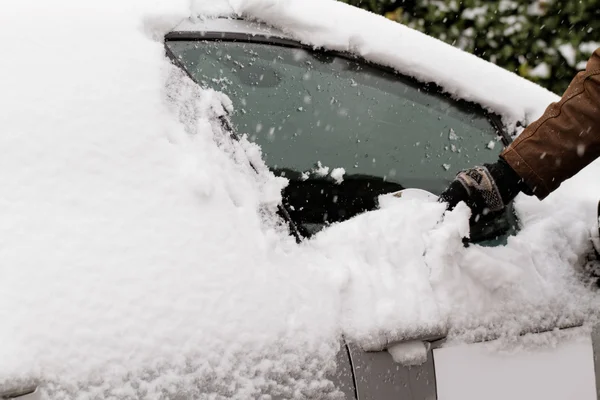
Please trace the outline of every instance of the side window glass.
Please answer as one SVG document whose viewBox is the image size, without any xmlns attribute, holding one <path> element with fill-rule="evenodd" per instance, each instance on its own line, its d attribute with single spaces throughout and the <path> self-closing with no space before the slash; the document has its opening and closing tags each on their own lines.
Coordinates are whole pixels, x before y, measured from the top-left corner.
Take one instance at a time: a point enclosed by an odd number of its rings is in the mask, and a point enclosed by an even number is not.
<svg viewBox="0 0 600 400">
<path fill-rule="evenodd" d="M 289 179 L 290 183 L 284 194 L 292 218 L 310 235 L 328 224 L 345 220 L 359 213 L 376 208 L 378 195 L 410 187 L 417 187 L 439 194 L 459 170 L 479 163 L 495 161 L 502 147 L 494 127 L 483 113 L 439 94 L 424 91 L 419 84 L 395 74 L 352 59 L 295 48 L 265 44 L 218 41 L 174 41 L 167 44 L 195 78 L 203 85 L 220 90 L 229 95 L 236 109 L 232 119 L 239 133 L 244 133 L 261 146 L 267 163 L 274 172 Z"/>
</svg>

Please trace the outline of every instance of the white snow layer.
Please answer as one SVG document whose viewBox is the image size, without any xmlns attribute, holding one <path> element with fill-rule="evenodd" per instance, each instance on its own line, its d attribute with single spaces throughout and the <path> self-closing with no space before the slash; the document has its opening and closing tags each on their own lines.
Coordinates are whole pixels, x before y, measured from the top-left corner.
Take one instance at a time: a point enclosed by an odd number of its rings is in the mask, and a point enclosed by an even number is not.
<svg viewBox="0 0 600 400">
<path fill-rule="evenodd" d="M 270 174 L 260 159 L 260 149 L 244 140 L 235 143 L 221 132 L 217 118 L 230 104 L 223 95 L 199 88 L 166 60 L 161 37 L 191 12 L 184 0 L 77 2 L 65 0 L 48 3 L 14 3 L 0 14 L 0 30 L 6 55 L 0 59 L 0 149 L 0 321 L 0 389 L 39 380 L 49 398 L 255 398 L 265 391 L 287 397 L 314 398 L 341 395 L 324 374 L 333 368 L 341 334 L 373 350 L 395 341 L 446 332 L 465 341 L 497 335 L 514 337 L 523 331 L 591 320 L 596 298 L 578 281 L 573 268 L 589 248 L 588 232 L 594 221 L 594 203 L 600 195 L 596 164 L 543 203 L 522 196 L 517 205 L 525 228 L 503 248 L 463 247 L 461 238 L 468 233 L 468 209 L 463 206 L 447 214 L 440 203 L 412 198 L 386 199 L 382 208 L 325 230 L 313 240 L 297 245 L 274 215 L 284 181 Z M 354 50 L 427 80 L 448 69 L 434 80 L 447 80 L 446 88 L 458 96 L 484 99 L 510 114 L 536 115 L 551 96 L 529 84 L 505 85 L 504 81 L 521 82 L 475 59 L 378 18 L 332 2 L 294 1 L 280 2 L 232 2 L 236 10 L 257 13 L 320 45 Z M 469 74 L 477 82 L 471 95 L 463 80 Z"/>
<path fill-rule="evenodd" d="M 344 168 L 338 167 L 339 168 L 334 168 L 331 173 L 331 177 L 335 180 L 336 183 L 340 184 L 343 182 L 344 178 L 344 176 L 346 172 Z"/>
<path fill-rule="evenodd" d="M 595 51 L 600 48 L 600 42 L 585 42 L 580 44 L 579 49 L 582 53 L 586 53 L 590 55 Z"/>
<path fill-rule="evenodd" d="M 430 345 L 419 340 L 412 340 L 394 344 L 387 349 L 392 356 L 395 362 L 405 365 L 420 365 L 426 362 Z"/>
<path fill-rule="evenodd" d="M 549 65 L 547 64 L 548 63 L 542 62 L 530 71 L 529 72 L 529 76 L 536 78 L 542 78 L 546 79 L 550 77 L 551 73 L 551 69 Z"/>
<path fill-rule="evenodd" d="M 567 62 L 569 66 L 575 66 L 576 60 L 576 50 L 572 44 L 570 43 L 566 43 L 559 46 L 558 45 L 558 50 L 559 52 Z"/>
<path fill-rule="evenodd" d="M 282 183 L 263 171 L 257 175 L 248 167 L 247 154 L 258 156 L 258 149 L 246 143 L 231 143 L 218 129 L 214 117 L 223 111 L 216 93 L 199 90 L 171 66 L 158 39 L 190 11 L 185 1 L 92 2 L 65 1 L 7 6 L 0 15 L 0 34 L 6 54 L 0 61 L 1 109 L 0 210 L 0 392 L 23 381 L 40 380 L 51 399 L 70 398 L 183 398 L 230 397 L 248 400 L 267 388 L 288 398 L 298 394 L 309 398 L 335 390 L 321 374 L 330 367 L 338 345 L 340 288 L 307 259 L 300 267 L 288 257 L 292 241 L 264 223 L 261 214 L 272 215 Z"/>
<path fill-rule="evenodd" d="M 286 34 L 308 45 L 357 54 L 368 60 L 391 67 L 404 74 L 425 82 L 434 82 L 454 97 L 479 103 L 502 116 L 507 126 L 512 127 L 518 121 L 529 123 L 541 116 L 548 104 L 559 99 L 555 94 L 527 80 L 473 55 L 455 48 L 443 42 L 383 17 L 334 0 L 192 0 L 192 11 L 195 15 L 208 16 L 242 16 L 258 20 L 280 29 Z"/>
</svg>

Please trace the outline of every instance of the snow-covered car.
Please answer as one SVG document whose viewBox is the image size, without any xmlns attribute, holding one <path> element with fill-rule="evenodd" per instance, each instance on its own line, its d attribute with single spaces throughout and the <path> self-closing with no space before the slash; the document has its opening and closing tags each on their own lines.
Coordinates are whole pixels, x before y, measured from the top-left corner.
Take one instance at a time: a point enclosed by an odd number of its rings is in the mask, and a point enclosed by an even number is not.
<svg viewBox="0 0 600 400">
<path fill-rule="evenodd" d="M 597 299 L 574 272 L 589 248 L 590 203 L 584 199 L 567 211 L 553 211 L 572 199 L 563 194 L 582 185 L 575 181 L 543 204 L 522 195 L 501 220 L 483 220 L 469 232 L 469 209 L 461 206 L 449 213 L 434 198 L 390 196 L 403 188 L 419 188 L 438 194 L 459 169 L 495 159 L 521 127 L 535 119 L 556 95 L 471 55 L 371 13 L 330 0 L 196 0 L 189 7 L 170 1 L 140 2 L 128 8 L 96 3 L 93 16 L 75 3 L 0 16 L 4 30 L 26 15 L 29 26 L 6 51 L 14 57 L 0 65 L 6 114 L 0 120 L 7 130 L 0 143 L 5 152 L 2 182 L 1 272 L 0 398 L 284 398 L 413 399 L 596 398 L 591 326 Z M 40 59 L 48 62 L 43 76 L 37 73 Z"/>
</svg>

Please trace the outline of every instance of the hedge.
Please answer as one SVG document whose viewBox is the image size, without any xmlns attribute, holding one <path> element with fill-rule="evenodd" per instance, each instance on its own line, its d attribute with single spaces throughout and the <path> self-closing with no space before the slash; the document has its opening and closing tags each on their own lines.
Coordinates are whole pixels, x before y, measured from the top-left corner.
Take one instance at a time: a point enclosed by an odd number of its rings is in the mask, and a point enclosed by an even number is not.
<svg viewBox="0 0 600 400">
<path fill-rule="evenodd" d="M 465 50 L 529 79 L 558 94 L 562 94 L 577 71 L 584 69 L 586 62 L 593 51 L 600 46 L 600 0 L 422 0 L 340 0 L 385 16 Z"/>
</svg>

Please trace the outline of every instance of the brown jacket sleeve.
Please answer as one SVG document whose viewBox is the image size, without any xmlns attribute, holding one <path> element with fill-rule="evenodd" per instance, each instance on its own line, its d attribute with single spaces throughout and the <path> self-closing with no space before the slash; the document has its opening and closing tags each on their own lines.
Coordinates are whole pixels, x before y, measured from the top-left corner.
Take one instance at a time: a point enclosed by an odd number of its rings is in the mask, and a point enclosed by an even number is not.
<svg viewBox="0 0 600 400">
<path fill-rule="evenodd" d="M 559 187 L 562 182 L 571 177 L 600 156 L 600 48 L 594 52 L 588 63 L 586 70 L 579 73 L 573 80 L 560 101 L 549 106 L 542 117 L 527 127 L 501 155 L 522 179 L 538 198 L 542 199 Z"/>
</svg>

